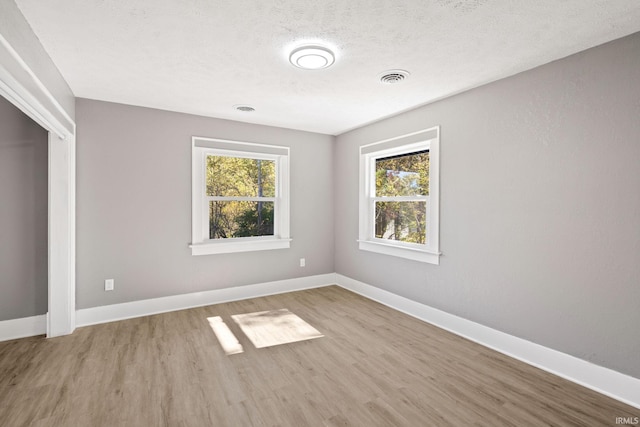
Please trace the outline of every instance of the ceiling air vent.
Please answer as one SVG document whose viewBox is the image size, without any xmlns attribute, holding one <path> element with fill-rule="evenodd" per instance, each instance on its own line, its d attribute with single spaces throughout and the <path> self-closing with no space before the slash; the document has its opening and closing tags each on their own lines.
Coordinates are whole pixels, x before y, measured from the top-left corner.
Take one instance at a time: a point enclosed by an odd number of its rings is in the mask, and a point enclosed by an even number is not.
<svg viewBox="0 0 640 427">
<path fill-rule="evenodd" d="M 410 73 L 404 70 L 389 70 L 380 74 L 380 81 L 385 84 L 393 84 L 400 83 L 408 77 Z"/>
<path fill-rule="evenodd" d="M 255 108 L 248 105 L 238 105 L 234 106 L 236 110 L 243 112 L 251 112 L 255 111 Z"/>
</svg>

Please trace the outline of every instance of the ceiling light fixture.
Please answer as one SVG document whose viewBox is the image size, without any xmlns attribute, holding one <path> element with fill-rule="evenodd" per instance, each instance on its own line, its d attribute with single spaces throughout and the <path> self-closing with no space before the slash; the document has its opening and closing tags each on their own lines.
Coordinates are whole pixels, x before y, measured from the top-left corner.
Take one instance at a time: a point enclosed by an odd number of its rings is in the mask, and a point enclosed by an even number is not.
<svg viewBox="0 0 640 427">
<path fill-rule="evenodd" d="M 324 47 L 316 45 L 307 45 L 296 48 L 292 51 L 289 57 L 289 60 L 294 66 L 305 69 L 322 69 L 330 66 L 335 62 L 335 57 L 332 51 Z"/>
</svg>

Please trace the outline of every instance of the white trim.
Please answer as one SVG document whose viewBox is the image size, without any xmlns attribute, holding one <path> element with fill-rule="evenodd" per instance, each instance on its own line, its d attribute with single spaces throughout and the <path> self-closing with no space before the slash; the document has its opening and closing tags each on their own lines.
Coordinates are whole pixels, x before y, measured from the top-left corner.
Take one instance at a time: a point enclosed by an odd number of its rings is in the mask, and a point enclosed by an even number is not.
<svg viewBox="0 0 640 427">
<path fill-rule="evenodd" d="M 249 237 L 245 238 L 227 239 L 227 241 L 215 241 L 211 240 L 206 242 L 189 245 L 193 256 L 243 252 L 252 251 L 284 249 L 290 248 L 290 243 L 292 239 L 284 239 L 271 237 L 269 238 L 253 238 Z"/>
<path fill-rule="evenodd" d="M 204 148 L 208 148 L 216 150 L 222 150 L 234 152 L 246 152 L 253 153 L 257 151 L 266 154 L 277 155 L 288 155 L 290 151 L 289 147 L 269 144 L 223 139 L 193 136 L 192 141 L 193 146 Z"/>
<path fill-rule="evenodd" d="M 0 321 L 0 341 L 5 341 L 45 334 L 47 323 L 46 315 L 39 315 L 30 317 Z"/>
<path fill-rule="evenodd" d="M 47 337 L 71 334 L 75 328 L 75 163 L 75 123 L 33 71 L 4 37 L 0 34 L 0 95 L 5 97 L 18 108 L 49 132 L 48 235 L 48 294 Z"/>
<path fill-rule="evenodd" d="M 28 65 L 6 39 L 0 33 L 0 45 L 4 51 L 0 56 L 0 95 L 4 96 L 25 113 L 49 131 L 57 134 L 59 138 L 63 139 L 70 133 L 75 133 L 75 122 Z M 43 106 L 33 92 L 39 92 L 54 107 L 54 111 L 58 113 L 65 119 L 67 123 L 61 123 L 46 106 Z M 10 73 L 11 68 L 22 70 L 35 85 L 35 89 L 26 82 L 21 82 Z"/>
<path fill-rule="evenodd" d="M 336 273 L 336 280 L 339 286 L 460 336 L 568 380 L 640 409 L 640 379 L 635 378 L 604 367 L 599 366 L 578 358 L 508 334 L 414 301 Z"/>
<path fill-rule="evenodd" d="M 59 137 L 64 139 L 67 133 L 65 129 L 51 123 L 56 121 L 51 114 L 47 112 L 40 102 L 32 95 L 28 92 L 17 89 L 14 89 L 20 84 L 10 74 L 6 74 L 6 70 L 0 67 L 0 94 L 24 113 L 45 129 L 49 129 Z"/>
<path fill-rule="evenodd" d="M 397 140 L 403 140 L 405 144 L 410 144 L 415 142 L 419 142 L 436 138 L 439 136 L 439 126 L 435 126 L 430 128 L 429 128 L 382 140 L 362 145 L 360 148 L 362 154 L 367 154 L 373 151 L 377 151 L 390 148 L 391 149 L 397 145 Z M 372 148 L 377 145 L 377 148 Z"/>
<path fill-rule="evenodd" d="M 575 357 L 505 333 L 411 300 L 384 290 L 336 273 L 329 273 L 320 275 L 179 295 L 77 310 L 77 326 L 85 326 L 197 307 L 327 286 L 334 284 L 370 299 L 526 363 L 640 409 L 640 379 L 635 378 L 591 363 Z M 0 341 L 43 334 L 45 330 L 45 315 L 20 319 L 0 321 Z"/>
<path fill-rule="evenodd" d="M 359 210 L 360 211 L 358 249 L 438 265 L 440 256 L 439 233 L 439 181 L 440 177 L 439 168 L 439 126 L 430 128 L 384 140 L 360 146 L 359 151 Z M 375 193 L 375 163 L 377 159 L 389 156 L 406 154 L 427 149 L 430 153 L 430 171 L 429 196 L 377 197 Z M 411 243 L 380 239 L 375 237 L 375 202 L 380 200 L 399 201 L 426 201 L 427 242 L 425 244 Z"/>
<path fill-rule="evenodd" d="M 85 326 L 133 318 L 173 311 L 216 304 L 284 293 L 301 290 L 327 286 L 335 283 L 335 273 L 324 274 L 235 287 L 157 298 L 83 309 L 77 311 L 77 326 Z"/>
<path fill-rule="evenodd" d="M 286 249 L 290 247 L 290 201 L 289 164 L 290 148 L 285 146 L 264 145 L 237 141 L 222 140 L 199 137 L 192 137 L 192 241 L 189 246 L 193 256 L 277 249 Z M 208 155 L 262 159 L 275 162 L 276 180 L 276 186 L 275 197 L 238 197 L 206 196 L 206 159 Z M 210 200 L 250 200 L 270 202 L 274 204 L 274 234 L 270 236 L 243 238 L 209 239 L 208 205 Z"/>
<path fill-rule="evenodd" d="M 48 230 L 49 241 L 48 248 L 48 311 L 47 336 L 52 337 L 70 334 L 75 328 L 75 178 L 74 156 L 75 152 L 75 136 L 71 135 L 64 141 L 58 139 L 56 135 L 49 133 L 49 151 Z"/>
<path fill-rule="evenodd" d="M 441 253 L 436 253 L 412 247 L 406 247 L 400 244 L 391 244 L 379 241 L 380 239 L 374 239 L 370 240 L 358 240 L 359 249 L 372 252 L 399 257 L 416 261 L 439 265 L 439 260 Z"/>
</svg>

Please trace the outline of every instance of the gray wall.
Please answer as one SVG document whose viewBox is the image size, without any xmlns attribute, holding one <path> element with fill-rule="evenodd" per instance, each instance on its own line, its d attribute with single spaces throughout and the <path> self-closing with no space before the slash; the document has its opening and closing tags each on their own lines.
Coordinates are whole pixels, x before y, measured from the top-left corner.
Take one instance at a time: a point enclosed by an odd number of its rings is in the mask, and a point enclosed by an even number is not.
<svg viewBox="0 0 640 427">
<path fill-rule="evenodd" d="M 47 211 L 48 189 L 48 133 L 1 96 L 0 98 L 0 321 L 45 314 L 47 310 Z"/>
<path fill-rule="evenodd" d="M 78 308 L 82 308 L 337 271 L 342 274 L 525 339 L 640 378 L 638 326 L 640 293 L 640 119 L 640 34 L 634 35 L 342 135 L 335 140 L 327 136 L 87 100 L 77 100 L 78 144 L 78 245 L 77 250 Z M 280 144 L 292 147 L 292 248 L 288 250 L 192 257 L 187 246 L 190 239 L 190 137 L 195 135 Z M 435 125 L 441 125 L 441 237 L 443 256 L 439 267 L 358 250 L 358 146 Z M 116 291 L 105 293 L 102 289 L 104 278 L 116 279 Z M 307 268 L 298 267 L 299 257 L 307 257 Z"/>
<path fill-rule="evenodd" d="M 90 307 L 334 272 L 333 255 L 333 208 L 331 163 L 333 156 L 334 138 L 329 136 L 83 99 L 78 99 L 76 104 L 77 136 L 77 309 Z M 288 146 L 291 150 L 291 234 L 293 241 L 290 249 L 203 256 L 192 256 L 188 247 L 191 239 L 191 136 L 201 136 Z M 103 291 L 106 278 L 115 278 L 115 291 Z M 300 257 L 306 258 L 306 268 L 299 267 Z"/>
<path fill-rule="evenodd" d="M 337 137 L 335 156 L 335 267 L 339 273 L 488 326 L 639 378 L 640 314 L 640 33 L 414 110 Z M 358 250 L 358 146 L 435 125 L 441 127 L 441 266 L 428 265 Z"/>
</svg>

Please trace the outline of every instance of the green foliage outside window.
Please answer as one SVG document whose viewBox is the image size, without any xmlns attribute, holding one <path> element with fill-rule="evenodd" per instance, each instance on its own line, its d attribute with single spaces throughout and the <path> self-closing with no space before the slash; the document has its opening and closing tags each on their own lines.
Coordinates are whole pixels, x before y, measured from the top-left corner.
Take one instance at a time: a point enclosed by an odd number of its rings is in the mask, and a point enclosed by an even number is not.
<svg viewBox="0 0 640 427">
<path fill-rule="evenodd" d="M 375 196 L 379 198 L 389 198 L 389 200 L 376 200 L 375 205 L 375 237 L 412 243 L 426 244 L 426 200 L 408 200 L 398 201 L 395 197 L 429 196 L 429 151 L 423 151 L 378 159 L 375 166 Z"/>
<path fill-rule="evenodd" d="M 206 161 L 206 196 L 233 198 L 252 198 L 258 200 L 215 200 L 209 202 L 209 239 L 274 235 L 274 202 L 260 199 L 275 197 L 276 193 L 275 161 L 267 160 L 209 155 Z"/>
</svg>

